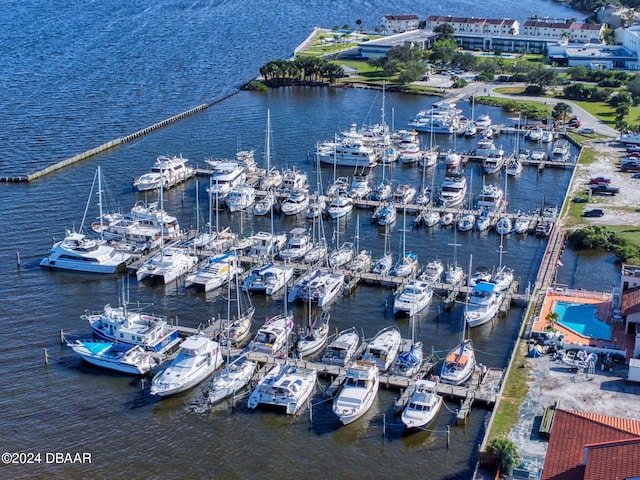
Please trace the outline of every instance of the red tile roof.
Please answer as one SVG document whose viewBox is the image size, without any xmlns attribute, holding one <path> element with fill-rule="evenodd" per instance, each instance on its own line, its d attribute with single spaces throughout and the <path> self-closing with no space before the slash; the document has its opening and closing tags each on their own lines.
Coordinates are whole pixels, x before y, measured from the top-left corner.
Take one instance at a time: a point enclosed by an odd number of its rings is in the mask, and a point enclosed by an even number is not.
<svg viewBox="0 0 640 480">
<path fill-rule="evenodd" d="M 640 457 L 640 438 L 627 440 L 591 446 L 587 446 L 585 450 L 586 464 L 584 476 L 584 480 L 600 480 L 637 478 L 640 474 L 640 463 L 638 460 Z"/>
<path fill-rule="evenodd" d="M 611 474 L 619 472 L 617 466 L 602 462 L 604 458 L 617 456 L 618 443 L 622 441 L 640 440 L 640 421 L 581 412 L 557 409 L 555 414 L 542 476 L 542 480 L 587 480 L 586 473 L 587 468 L 596 475 L 588 480 L 617 478 Z M 636 448 L 628 446 L 636 443 L 624 444 L 624 448 Z M 596 476 L 602 471 L 606 472 L 606 476 Z M 593 456 L 585 455 L 585 451 L 593 453 Z M 601 453 L 609 449 L 608 456 Z M 591 450 L 585 450 L 585 446 L 591 446 Z M 624 476 L 619 478 L 628 478 Z"/>
<path fill-rule="evenodd" d="M 418 16 L 414 14 L 409 14 L 405 15 L 385 15 L 385 18 L 389 20 L 397 20 L 401 21 L 408 20 L 418 20 Z"/>
<path fill-rule="evenodd" d="M 635 313 L 640 311 L 640 287 L 634 287 L 636 288 L 629 289 L 623 292 L 622 296 L 621 307 L 622 314 L 626 315 L 630 313 Z"/>
</svg>

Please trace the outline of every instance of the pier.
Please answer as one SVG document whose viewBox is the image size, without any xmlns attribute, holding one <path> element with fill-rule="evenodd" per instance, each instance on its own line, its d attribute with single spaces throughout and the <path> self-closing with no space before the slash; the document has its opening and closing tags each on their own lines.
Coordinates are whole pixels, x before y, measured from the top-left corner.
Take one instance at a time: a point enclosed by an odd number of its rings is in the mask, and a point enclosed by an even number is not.
<svg viewBox="0 0 640 480">
<path fill-rule="evenodd" d="M 117 147 L 124 144 L 135 140 L 141 137 L 194 114 L 201 112 L 237 94 L 240 90 L 235 91 L 211 102 L 202 104 L 172 116 L 159 122 L 124 137 L 118 138 L 102 144 L 96 147 L 66 159 L 37 172 L 25 175 L 9 176 L 0 176 L 0 182 L 9 183 L 31 182 L 51 173 Z"/>
</svg>

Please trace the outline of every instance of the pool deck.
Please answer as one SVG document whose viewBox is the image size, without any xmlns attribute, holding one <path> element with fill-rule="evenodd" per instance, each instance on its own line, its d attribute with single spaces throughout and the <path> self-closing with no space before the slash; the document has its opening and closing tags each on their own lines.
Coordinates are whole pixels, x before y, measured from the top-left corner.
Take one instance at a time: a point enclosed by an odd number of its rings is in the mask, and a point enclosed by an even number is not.
<svg viewBox="0 0 640 480">
<path fill-rule="evenodd" d="M 633 354 L 635 340 L 633 335 L 624 335 L 624 323 L 612 321 L 612 300 L 610 294 L 577 290 L 565 292 L 550 290 L 546 295 L 539 317 L 533 327 L 534 331 L 543 331 L 551 323 L 545 319 L 552 308 L 555 301 L 562 301 L 574 303 L 595 305 L 597 318 L 612 327 L 612 340 L 602 340 L 580 335 L 557 322 L 555 324 L 555 329 L 565 335 L 565 343 L 605 348 L 614 345 L 619 348 L 627 350 L 627 358 Z"/>
</svg>

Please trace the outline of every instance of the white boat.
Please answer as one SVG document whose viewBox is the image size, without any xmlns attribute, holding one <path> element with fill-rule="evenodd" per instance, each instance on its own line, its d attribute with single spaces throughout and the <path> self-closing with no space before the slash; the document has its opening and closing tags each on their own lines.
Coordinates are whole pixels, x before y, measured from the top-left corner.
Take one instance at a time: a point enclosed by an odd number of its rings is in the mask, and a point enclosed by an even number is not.
<svg viewBox="0 0 640 480">
<path fill-rule="evenodd" d="M 473 229 L 475 224 L 475 216 L 471 213 L 466 213 L 461 216 L 459 221 L 457 222 L 458 230 L 462 232 L 469 231 Z"/>
<path fill-rule="evenodd" d="M 479 209 L 487 210 L 489 212 L 501 211 L 504 207 L 505 200 L 504 197 L 504 191 L 498 186 L 491 184 L 484 184 L 480 192 L 476 204 Z"/>
<path fill-rule="evenodd" d="M 514 275 L 513 270 L 503 265 L 501 265 L 494 274 L 492 278 L 492 282 L 496 285 L 496 290 L 501 291 L 506 291 L 511 285 L 514 279 Z"/>
<path fill-rule="evenodd" d="M 162 353 L 174 346 L 180 341 L 179 334 L 177 327 L 170 325 L 165 318 L 139 311 L 129 311 L 125 301 L 123 306 L 114 308 L 107 304 L 101 312 L 86 312 L 81 318 L 88 322 L 94 336 L 105 341 L 131 345 L 140 345 L 146 350 L 158 353 Z"/>
<path fill-rule="evenodd" d="M 431 203 L 432 195 L 432 191 L 431 187 L 427 186 L 420 189 L 417 193 L 415 197 L 415 204 L 422 206 L 426 206 Z"/>
<path fill-rule="evenodd" d="M 314 369 L 302 368 L 294 365 L 276 364 L 258 384 L 251 394 L 248 401 L 248 408 L 254 409 L 261 405 L 268 405 L 283 409 L 286 414 L 295 415 L 305 404 L 314 391 L 317 379 L 317 371 Z"/>
<path fill-rule="evenodd" d="M 353 210 L 354 203 L 352 198 L 343 193 L 334 198 L 334 200 L 330 204 L 327 210 L 331 218 L 335 219 L 340 218 L 346 215 Z"/>
<path fill-rule="evenodd" d="M 281 260 L 288 261 L 297 261 L 302 259 L 305 255 L 313 246 L 311 239 L 305 228 L 297 227 L 290 230 L 290 235 L 285 248 L 279 251 L 278 255 Z"/>
<path fill-rule="evenodd" d="M 345 381 L 340 392 L 334 399 L 332 407 L 333 411 L 344 425 L 351 423 L 363 416 L 371 407 L 376 397 L 379 386 L 379 372 L 375 363 L 366 361 L 356 361 L 347 369 Z"/>
<path fill-rule="evenodd" d="M 375 167 L 380 156 L 376 150 L 372 145 L 366 144 L 362 138 L 353 137 L 349 138 L 343 138 L 328 142 L 323 142 L 316 147 L 316 153 L 320 162 L 337 166 L 363 168 L 368 168 Z"/>
<path fill-rule="evenodd" d="M 496 152 L 497 148 L 492 138 L 483 133 L 478 140 L 476 147 L 474 151 L 475 156 L 481 157 L 485 157 L 491 154 Z"/>
<path fill-rule="evenodd" d="M 422 153 L 420 149 L 420 143 L 418 137 L 418 132 L 414 131 L 401 130 L 397 133 L 400 135 L 400 140 L 397 144 L 397 149 L 399 153 L 398 158 L 401 163 L 406 164 L 410 164 L 418 162 L 420 160 Z"/>
<path fill-rule="evenodd" d="M 310 202 L 309 195 L 307 190 L 293 190 L 287 197 L 284 201 L 281 206 L 281 210 L 283 214 L 289 216 L 296 215 L 305 211 L 309 206 Z"/>
<path fill-rule="evenodd" d="M 322 312 L 320 316 L 313 321 L 310 325 L 299 333 L 295 349 L 300 358 L 310 357 L 316 354 L 326 345 L 328 339 L 330 312 Z"/>
<path fill-rule="evenodd" d="M 266 191 L 274 190 L 275 189 L 280 188 L 283 182 L 283 175 L 276 167 L 272 167 L 266 170 L 264 175 L 260 181 L 260 189 Z"/>
<path fill-rule="evenodd" d="M 505 158 L 502 151 L 498 150 L 492 152 L 485 157 L 483 161 L 483 169 L 486 174 L 491 174 L 499 172 L 503 167 L 505 163 Z"/>
<path fill-rule="evenodd" d="M 476 123 L 472 121 L 466 125 L 466 126 L 464 130 L 464 135 L 468 137 L 470 137 L 474 136 L 478 133 L 478 129 Z"/>
<path fill-rule="evenodd" d="M 279 251 L 286 245 L 287 237 L 285 233 L 277 234 L 273 234 L 269 232 L 260 231 L 251 236 L 252 245 L 251 246 L 248 255 L 255 258 L 271 258 L 278 254 Z"/>
<path fill-rule="evenodd" d="M 345 367 L 350 364 L 358 348 L 360 342 L 360 338 L 356 332 L 355 327 L 351 327 L 338 333 L 328 346 L 320 362 L 327 365 L 333 365 Z"/>
<path fill-rule="evenodd" d="M 434 226 L 438 224 L 440 221 L 440 213 L 434 209 L 430 210 L 424 215 L 423 220 L 424 225 L 429 228 Z"/>
<path fill-rule="evenodd" d="M 92 239 L 81 233 L 72 232 L 67 230 L 65 238 L 53 244 L 49 255 L 41 259 L 40 266 L 45 268 L 90 273 L 112 274 L 123 270 L 132 257 L 129 253 L 122 252 L 98 239 Z"/>
<path fill-rule="evenodd" d="M 274 355 L 280 352 L 286 346 L 293 327 L 293 316 L 290 314 L 279 314 L 269 318 L 257 332 L 248 346 L 248 351 L 262 353 L 269 355 Z"/>
<path fill-rule="evenodd" d="M 522 171 L 523 170 L 523 166 L 521 162 L 516 158 L 511 158 L 508 162 L 506 168 L 506 174 L 511 176 L 515 176 L 519 175 Z"/>
<path fill-rule="evenodd" d="M 136 272 L 136 277 L 138 282 L 146 280 L 151 281 L 158 281 L 164 284 L 168 284 L 174 281 L 194 268 L 198 261 L 197 256 L 190 254 L 182 248 L 174 247 L 165 248 L 141 265 Z"/>
<path fill-rule="evenodd" d="M 444 207 L 452 207 L 460 204 L 464 201 L 467 191 L 467 181 L 465 175 L 458 173 L 447 173 L 444 178 L 439 195 L 439 202 Z"/>
<path fill-rule="evenodd" d="M 194 169 L 185 164 L 189 161 L 181 156 L 166 157 L 168 156 L 158 156 L 150 172 L 144 174 L 135 179 L 133 183 L 134 188 L 139 192 L 153 190 L 160 188 L 170 188 L 190 178 L 194 175 Z"/>
<path fill-rule="evenodd" d="M 327 206 L 327 198 L 323 195 L 317 195 L 314 199 L 310 201 L 309 205 L 306 210 L 305 214 L 306 218 L 310 219 L 314 219 L 322 216 Z"/>
<path fill-rule="evenodd" d="M 416 273 L 419 266 L 418 261 L 417 254 L 411 253 L 404 253 L 398 261 L 394 266 L 393 273 L 395 276 L 402 277 L 408 277 Z"/>
<path fill-rule="evenodd" d="M 229 347 L 238 347 L 243 344 L 249 336 L 252 323 L 255 312 L 255 307 L 253 307 L 248 293 L 242 293 L 240 288 L 239 279 L 239 275 L 235 275 L 235 286 L 236 298 L 232 298 L 232 294 L 231 281 L 227 285 L 227 315 L 226 324 L 219 333 L 218 340 L 221 345 Z M 235 303 L 235 308 L 232 308 L 232 303 Z"/>
<path fill-rule="evenodd" d="M 367 345 L 362 358 L 364 361 L 373 362 L 377 367 L 380 372 L 386 372 L 391 366 L 396 359 L 402 344 L 402 339 L 399 331 L 394 325 L 383 329 L 377 333 L 374 337 Z"/>
<path fill-rule="evenodd" d="M 464 271 L 462 267 L 455 262 L 451 265 L 450 265 L 445 274 L 445 282 L 454 285 L 461 283 L 464 279 Z"/>
<path fill-rule="evenodd" d="M 407 430 L 418 429 L 427 429 L 437 416 L 443 404 L 443 398 L 437 394 L 437 383 L 426 380 L 417 380 L 414 389 L 409 398 L 407 405 L 403 411 L 401 417 L 402 422 Z"/>
<path fill-rule="evenodd" d="M 211 406 L 225 399 L 233 396 L 246 387 L 247 387 L 256 371 L 256 363 L 248 360 L 246 357 L 242 357 L 231 363 L 227 362 L 224 368 L 215 374 L 210 384 L 208 391 L 208 401 Z"/>
<path fill-rule="evenodd" d="M 477 127 L 479 131 L 484 131 L 490 128 L 492 124 L 492 120 L 490 116 L 487 114 L 480 114 L 475 122 L 476 126 Z"/>
<path fill-rule="evenodd" d="M 245 184 L 241 184 L 232 188 L 227 196 L 226 203 L 228 209 L 231 212 L 246 210 L 254 204 L 256 197 L 256 191 L 252 186 Z"/>
<path fill-rule="evenodd" d="M 176 394 L 187 390 L 197 385 L 213 374 L 223 364 L 223 358 L 218 343 L 199 333 L 186 338 L 180 345 L 178 354 L 165 369 L 154 376 L 151 385 L 150 394 L 163 397 Z"/>
<path fill-rule="evenodd" d="M 371 188 L 368 183 L 368 177 L 364 175 L 354 175 L 353 180 L 352 178 L 351 186 L 348 192 L 348 195 L 355 200 L 356 199 L 363 199 L 368 197 L 371 191 Z"/>
<path fill-rule="evenodd" d="M 552 149 L 551 160 L 553 161 L 568 162 L 570 158 L 570 145 L 567 139 L 559 139 L 554 142 Z"/>
<path fill-rule="evenodd" d="M 117 343 L 99 340 L 77 340 L 73 343 L 66 344 L 73 349 L 72 350 L 86 362 L 98 367 L 122 373 L 136 375 L 143 375 L 149 372 L 158 365 L 157 363 L 149 352 L 145 351 L 140 345 L 133 345 L 122 343 Z"/>
<path fill-rule="evenodd" d="M 303 191 L 309 188 L 308 182 L 308 178 L 306 173 L 301 171 L 294 167 L 294 168 L 285 169 L 283 172 L 283 179 L 281 189 L 286 192 Z"/>
<path fill-rule="evenodd" d="M 495 228 L 497 233 L 501 235 L 504 235 L 510 233 L 512 229 L 512 224 L 510 218 L 505 216 L 506 217 L 501 217 L 496 224 Z"/>
<path fill-rule="evenodd" d="M 348 270 L 354 273 L 366 273 L 370 271 L 372 267 L 372 260 L 371 253 L 367 250 L 363 249 L 356 254 L 351 261 L 348 266 Z"/>
<path fill-rule="evenodd" d="M 392 202 L 388 202 L 378 211 L 377 221 L 379 225 L 389 225 L 395 222 L 397 218 L 397 212 L 395 206 Z"/>
<path fill-rule="evenodd" d="M 427 281 L 412 279 L 405 286 L 396 296 L 394 300 L 393 309 L 394 314 L 401 313 L 405 313 L 411 317 L 417 314 L 428 306 L 433 296 L 433 290 Z"/>
<path fill-rule="evenodd" d="M 247 175 L 243 166 L 236 162 L 228 161 L 216 163 L 211 174 L 210 183 L 207 189 L 211 196 L 217 200 L 221 200 L 225 199 L 233 188 L 245 183 Z"/>
<path fill-rule="evenodd" d="M 478 216 L 476 222 L 476 227 L 478 231 L 484 231 L 488 229 L 490 225 L 491 221 L 490 217 L 489 212 L 485 207 Z"/>
<path fill-rule="evenodd" d="M 320 308 L 329 305 L 343 289 L 344 285 L 344 276 L 339 273 L 332 273 L 318 269 L 311 271 L 300 277 L 289 293 L 288 301 L 292 302 L 298 299 L 303 301 L 316 303 Z"/>
<path fill-rule="evenodd" d="M 541 140 L 543 132 L 543 129 L 540 127 L 536 127 L 528 132 L 527 137 L 530 141 L 532 141 L 536 142 Z"/>
<path fill-rule="evenodd" d="M 331 185 L 329 185 L 325 192 L 327 196 L 331 197 L 335 197 L 339 195 L 347 194 L 350 188 L 350 181 L 349 177 L 345 176 L 341 176 L 336 178 Z"/>
<path fill-rule="evenodd" d="M 489 282 L 492 280 L 492 276 L 491 272 L 487 269 L 481 267 L 474 272 L 468 279 L 467 285 L 473 287 L 478 284 L 482 282 Z"/>
<path fill-rule="evenodd" d="M 412 203 L 417 193 L 416 188 L 406 184 L 402 184 L 397 186 L 394 192 L 394 197 L 395 201 L 400 203 L 402 205 L 406 205 Z"/>
<path fill-rule="evenodd" d="M 462 159 L 461 155 L 455 152 L 450 150 L 445 155 L 445 167 L 447 170 L 455 172 L 461 169 L 462 163 Z"/>
<path fill-rule="evenodd" d="M 185 288 L 194 287 L 205 292 L 210 292 L 226 284 L 239 275 L 243 274 L 243 269 L 239 267 L 237 261 L 232 253 L 227 253 L 222 255 L 208 259 L 205 264 L 192 274 L 188 275 L 185 280 Z"/>
<path fill-rule="evenodd" d="M 444 272 L 444 267 L 440 259 L 435 259 L 428 262 L 424 270 L 420 275 L 419 278 L 429 283 L 435 283 L 440 281 L 441 277 Z"/>
<path fill-rule="evenodd" d="M 474 348 L 471 339 L 466 339 L 449 352 L 443 363 L 440 378 L 440 382 L 455 385 L 460 385 L 468 380 L 473 373 L 476 365 Z"/>
<path fill-rule="evenodd" d="M 553 131 L 549 130 L 545 130 L 542 134 L 541 138 L 541 142 L 544 143 L 551 143 L 554 139 L 554 135 Z"/>
<path fill-rule="evenodd" d="M 465 311 L 464 316 L 467 325 L 471 328 L 482 325 L 492 320 L 498 313 L 503 299 L 503 295 L 496 287 L 496 285 L 490 282 L 480 282 L 474 286 Z"/>
<path fill-rule="evenodd" d="M 528 230 L 530 221 L 527 215 L 523 213 L 519 213 L 515 220 L 514 225 L 514 231 L 519 234 L 525 234 Z"/>
<path fill-rule="evenodd" d="M 304 255 L 303 259 L 306 264 L 310 265 L 321 266 L 325 264 L 327 260 L 328 252 L 328 247 L 324 238 L 320 238 L 318 242 L 314 242 L 308 252 Z"/>
<path fill-rule="evenodd" d="M 331 268 L 338 268 L 343 266 L 351 262 L 354 256 L 354 247 L 352 242 L 344 242 L 338 249 L 334 251 L 330 254 L 328 259 L 328 263 Z"/>
<path fill-rule="evenodd" d="M 271 262 L 255 269 L 254 268 L 244 282 L 243 286 L 243 290 L 255 293 L 263 293 L 267 295 L 273 295 L 282 289 L 293 277 L 294 271 L 293 267 L 282 265 L 277 265 Z"/>
<path fill-rule="evenodd" d="M 389 275 L 393 267 L 393 258 L 391 253 L 386 253 L 376 261 L 373 266 L 371 271 L 375 274 L 384 276 Z"/>
<path fill-rule="evenodd" d="M 454 218 L 454 214 L 451 212 L 443 212 L 443 213 L 440 217 L 440 225 L 443 227 L 451 226 L 453 224 Z"/>
<path fill-rule="evenodd" d="M 371 200 L 380 201 L 385 201 L 391 197 L 392 193 L 392 186 L 383 179 L 379 182 L 377 186 L 371 190 L 369 197 Z"/>
</svg>

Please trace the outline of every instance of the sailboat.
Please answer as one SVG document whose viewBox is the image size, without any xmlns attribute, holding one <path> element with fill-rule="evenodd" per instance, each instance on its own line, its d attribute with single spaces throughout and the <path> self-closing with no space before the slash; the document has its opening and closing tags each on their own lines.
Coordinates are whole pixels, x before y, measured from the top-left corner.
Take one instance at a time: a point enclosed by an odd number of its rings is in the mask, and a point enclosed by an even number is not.
<svg viewBox="0 0 640 480">
<path fill-rule="evenodd" d="M 453 244 L 448 244 L 453 246 L 454 253 L 453 258 L 453 263 L 450 265 L 445 273 L 445 282 L 454 285 L 456 285 L 462 282 L 464 278 L 464 272 L 461 266 L 457 262 L 457 247 L 461 245 L 456 243 L 456 234 L 457 228 L 454 228 L 454 239 Z"/>
<path fill-rule="evenodd" d="M 418 261 L 417 254 L 406 251 L 406 206 L 403 210 L 403 230 L 402 253 L 401 257 L 394 267 L 394 275 L 400 277 L 407 277 L 415 274 L 418 269 Z"/>
<path fill-rule="evenodd" d="M 402 349 L 395 363 L 394 372 L 399 375 L 409 378 L 413 378 L 420 370 L 423 360 L 423 345 L 421 341 L 416 340 L 415 329 L 415 319 L 417 312 L 414 313 L 410 318 L 411 339 L 403 339 L 403 344 Z M 431 290 L 429 286 L 426 287 Z"/>
<path fill-rule="evenodd" d="M 389 274 L 393 266 L 393 258 L 392 254 L 388 250 L 388 239 L 389 235 L 388 230 L 388 225 L 389 224 L 385 225 L 384 242 L 384 253 L 382 257 L 377 260 L 373 266 L 371 271 L 375 274 L 384 276 Z"/>
<path fill-rule="evenodd" d="M 270 115 L 270 110 L 267 110 L 267 128 L 265 144 L 265 162 L 266 162 L 264 175 L 260 183 L 261 190 L 272 191 L 280 187 L 283 182 L 283 176 L 280 171 L 270 165 L 271 158 L 270 157 L 271 126 Z"/>
<path fill-rule="evenodd" d="M 216 374 L 209 385 L 208 394 L 208 401 L 212 405 L 234 395 L 248 385 L 256 370 L 256 363 L 249 361 L 244 355 L 232 362 L 230 361 L 231 347 L 239 344 L 248 336 L 253 315 L 255 310 L 252 306 L 244 313 L 241 312 L 239 298 L 237 318 L 231 319 L 231 290 L 229 281 L 227 309 L 227 320 L 225 329 L 220 336 L 222 345 L 226 345 L 226 363 L 224 368 Z M 239 295 L 237 280 L 236 275 L 236 290 Z"/>
<path fill-rule="evenodd" d="M 107 245 L 102 237 L 103 233 L 102 221 L 103 217 L 102 206 L 102 178 L 100 166 L 98 168 L 92 184 L 91 193 L 97 179 L 98 187 L 100 214 L 100 239 L 89 238 L 81 232 L 84 224 L 84 217 L 78 233 L 67 230 L 64 239 L 55 243 L 51 248 L 50 254 L 41 260 L 40 266 L 51 269 L 68 270 L 80 272 L 110 274 L 123 270 L 131 258 L 130 254 L 117 251 L 114 247 Z M 91 199 L 90 195 L 87 204 L 87 209 Z"/>
<path fill-rule="evenodd" d="M 299 333 L 296 348 L 297 353 L 300 358 L 310 357 L 318 353 L 324 347 L 328 340 L 330 312 L 324 310 L 319 316 L 312 320 L 311 315 L 311 304 L 309 301 L 308 306 L 308 311 L 307 326 Z"/>
<path fill-rule="evenodd" d="M 240 345 L 246 340 L 250 333 L 250 329 L 253 317 L 255 313 L 255 307 L 252 306 L 249 295 L 241 292 L 239 281 L 239 275 L 234 275 L 235 279 L 236 303 L 236 314 L 231 318 L 231 305 L 232 299 L 231 290 L 231 272 L 229 271 L 228 287 L 227 292 L 227 326 L 221 333 L 219 337 L 219 342 L 223 345 L 232 345 L 236 347 Z"/>
<path fill-rule="evenodd" d="M 355 255 L 350 264 L 349 265 L 349 270 L 354 273 L 363 272 L 369 272 L 371 268 L 372 264 L 371 252 L 365 249 L 360 250 L 359 242 L 360 238 L 359 231 L 359 217 L 357 217 L 356 229 L 355 234 Z"/>
<path fill-rule="evenodd" d="M 441 369 L 440 382 L 450 384 L 459 385 L 467 381 L 474 372 L 476 363 L 474 347 L 471 339 L 466 337 L 467 327 L 467 323 L 463 317 L 462 341 L 452 349 L 445 358 Z M 471 256 L 470 258 L 470 271 L 471 269 Z M 468 305 L 468 295 L 467 297 L 466 305 Z"/>
<path fill-rule="evenodd" d="M 506 291 L 510 286 L 514 279 L 514 273 L 512 269 L 502 264 L 502 257 L 505 252 L 503 248 L 503 235 L 501 235 L 501 239 L 499 249 L 499 264 L 498 268 L 492 278 L 492 282 L 496 285 L 496 290 L 500 292 Z"/>
</svg>

